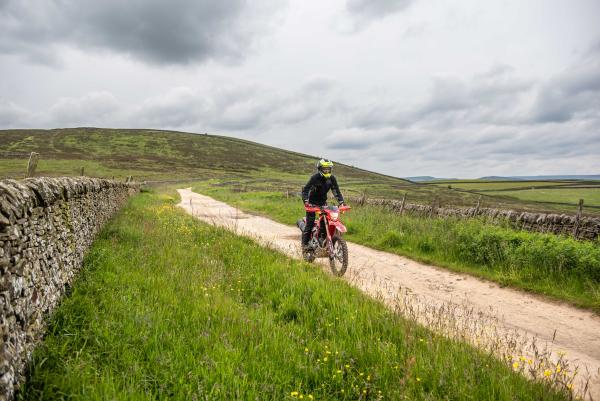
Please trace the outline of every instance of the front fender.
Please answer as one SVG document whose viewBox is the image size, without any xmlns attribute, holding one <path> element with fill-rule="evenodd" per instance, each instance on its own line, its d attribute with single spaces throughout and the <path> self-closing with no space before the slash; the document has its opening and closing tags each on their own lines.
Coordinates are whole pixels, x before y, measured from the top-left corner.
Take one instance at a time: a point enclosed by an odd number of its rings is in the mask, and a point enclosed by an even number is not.
<svg viewBox="0 0 600 401">
<path fill-rule="evenodd" d="M 336 230 L 340 232 L 341 233 L 345 233 L 347 232 L 347 228 L 339 221 L 330 221 L 329 223 L 329 227 L 330 235 L 334 237 Z"/>
</svg>

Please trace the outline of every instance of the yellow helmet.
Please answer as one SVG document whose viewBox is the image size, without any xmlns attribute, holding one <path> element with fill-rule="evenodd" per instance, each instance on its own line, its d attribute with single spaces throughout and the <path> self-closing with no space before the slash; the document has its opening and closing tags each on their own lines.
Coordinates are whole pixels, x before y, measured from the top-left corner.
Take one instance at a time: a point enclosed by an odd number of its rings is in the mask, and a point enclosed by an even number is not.
<svg viewBox="0 0 600 401">
<path fill-rule="evenodd" d="M 331 177 L 332 173 L 333 166 L 333 162 L 327 159 L 320 159 L 317 163 L 317 169 L 320 174 L 326 178 L 327 178 Z"/>
</svg>

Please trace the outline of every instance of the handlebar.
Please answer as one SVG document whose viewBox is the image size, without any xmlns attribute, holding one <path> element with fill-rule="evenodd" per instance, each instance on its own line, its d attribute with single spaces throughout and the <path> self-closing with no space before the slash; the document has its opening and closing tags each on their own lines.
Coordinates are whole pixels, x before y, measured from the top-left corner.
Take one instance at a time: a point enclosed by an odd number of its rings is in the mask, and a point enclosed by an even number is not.
<svg viewBox="0 0 600 401">
<path fill-rule="evenodd" d="M 312 205 L 308 204 L 310 205 L 305 205 L 305 210 L 308 212 L 321 212 L 324 210 L 326 206 L 318 206 Z M 343 213 L 344 212 L 349 210 L 352 208 L 349 206 L 346 205 L 338 207 L 338 210 Z"/>
</svg>

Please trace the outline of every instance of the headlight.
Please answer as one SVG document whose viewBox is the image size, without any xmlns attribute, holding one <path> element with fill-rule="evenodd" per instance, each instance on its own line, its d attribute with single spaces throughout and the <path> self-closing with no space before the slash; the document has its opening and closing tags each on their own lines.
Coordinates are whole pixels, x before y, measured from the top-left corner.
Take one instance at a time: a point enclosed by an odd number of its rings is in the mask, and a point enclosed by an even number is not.
<svg viewBox="0 0 600 401">
<path fill-rule="evenodd" d="M 330 212 L 330 217 L 333 221 L 337 221 L 339 216 L 339 212 Z"/>
</svg>

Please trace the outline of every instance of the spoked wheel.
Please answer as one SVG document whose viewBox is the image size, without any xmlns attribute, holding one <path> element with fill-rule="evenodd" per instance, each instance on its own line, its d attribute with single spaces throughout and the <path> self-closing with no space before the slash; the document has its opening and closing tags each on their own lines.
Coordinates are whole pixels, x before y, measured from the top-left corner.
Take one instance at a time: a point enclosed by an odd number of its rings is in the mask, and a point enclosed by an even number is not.
<svg viewBox="0 0 600 401">
<path fill-rule="evenodd" d="M 347 245 L 344 239 L 337 237 L 332 238 L 333 246 L 333 255 L 330 255 L 329 262 L 330 260 L 330 267 L 334 275 L 338 276 L 342 276 L 346 271 L 348 264 L 348 250 Z"/>
</svg>

